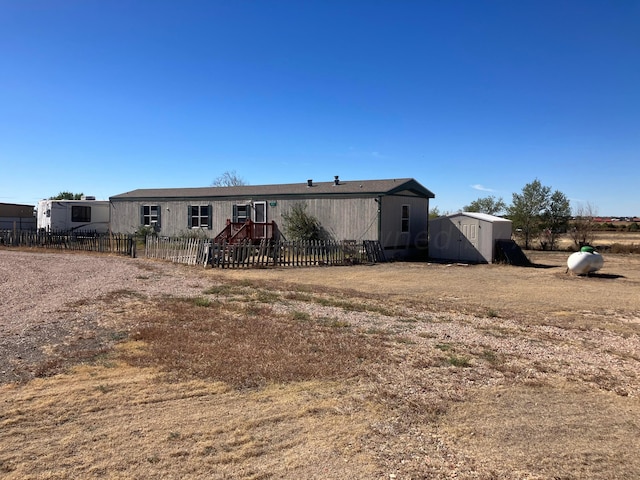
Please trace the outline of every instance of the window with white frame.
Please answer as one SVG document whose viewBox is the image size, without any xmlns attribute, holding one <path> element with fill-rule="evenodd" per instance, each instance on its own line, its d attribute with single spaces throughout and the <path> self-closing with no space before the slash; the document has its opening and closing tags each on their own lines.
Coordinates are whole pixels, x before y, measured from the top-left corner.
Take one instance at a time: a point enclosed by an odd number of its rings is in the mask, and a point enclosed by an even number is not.
<svg viewBox="0 0 640 480">
<path fill-rule="evenodd" d="M 402 205 L 401 216 L 401 231 L 402 233 L 406 233 L 410 231 L 410 205 Z"/>
<path fill-rule="evenodd" d="M 245 223 L 250 217 L 250 206 L 247 204 L 238 204 L 234 205 L 233 218 L 233 222 L 238 223 Z"/>
<path fill-rule="evenodd" d="M 143 205 L 141 208 L 141 224 L 144 226 L 159 226 L 160 222 L 160 207 L 157 205 Z"/>
<path fill-rule="evenodd" d="M 198 205 L 194 206 L 189 206 L 189 228 L 206 228 L 210 229 L 212 227 L 211 216 L 211 205 Z"/>
</svg>

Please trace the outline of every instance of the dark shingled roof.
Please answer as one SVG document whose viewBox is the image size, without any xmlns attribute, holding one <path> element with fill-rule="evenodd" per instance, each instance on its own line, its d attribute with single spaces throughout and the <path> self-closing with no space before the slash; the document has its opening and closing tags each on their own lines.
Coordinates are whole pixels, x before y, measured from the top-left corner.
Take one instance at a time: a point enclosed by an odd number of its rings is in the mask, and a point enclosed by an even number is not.
<svg viewBox="0 0 640 480">
<path fill-rule="evenodd" d="M 397 193 L 407 191 L 416 196 L 427 198 L 435 198 L 434 194 L 415 180 L 410 178 L 403 179 L 339 181 L 338 186 L 333 182 L 314 182 L 310 188 L 306 182 L 293 184 L 253 185 L 222 187 L 177 188 L 151 189 L 139 189 L 110 197 L 110 201 L 119 200 L 168 199 L 216 198 L 252 196 L 276 197 L 297 196 L 329 196 L 333 195 L 362 196 L 391 195 Z"/>
</svg>

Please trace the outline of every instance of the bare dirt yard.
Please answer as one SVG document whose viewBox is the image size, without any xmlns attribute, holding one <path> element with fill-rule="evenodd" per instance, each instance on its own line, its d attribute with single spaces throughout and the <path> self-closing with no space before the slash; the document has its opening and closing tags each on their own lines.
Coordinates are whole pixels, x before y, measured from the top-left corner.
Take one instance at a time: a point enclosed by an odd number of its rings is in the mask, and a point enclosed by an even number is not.
<svg viewBox="0 0 640 480">
<path fill-rule="evenodd" d="M 640 478 L 640 255 L 606 255 L 604 268 L 588 278 L 566 274 L 566 252 L 526 252 L 537 267 L 403 263 L 303 269 L 216 270 L 113 256 L 0 249 L 0 477 L 11 479 L 115 478 L 248 479 L 288 478 L 419 479 L 603 479 Z"/>
</svg>

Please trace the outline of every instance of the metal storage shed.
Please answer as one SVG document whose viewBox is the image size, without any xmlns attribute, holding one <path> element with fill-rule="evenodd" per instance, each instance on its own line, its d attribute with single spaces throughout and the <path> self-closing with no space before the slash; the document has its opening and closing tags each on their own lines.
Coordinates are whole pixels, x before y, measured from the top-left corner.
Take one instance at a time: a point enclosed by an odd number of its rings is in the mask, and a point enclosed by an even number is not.
<svg viewBox="0 0 640 480">
<path fill-rule="evenodd" d="M 512 221 L 503 218 L 482 213 L 464 212 L 456 213 L 430 220 L 429 225 L 429 254 L 431 258 L 436 259 L 464 262 L 483 263 L 491 263 L 495 260 L 496 252 L 496 240 L 511 240 L 512 226 Z"/>
</svg>

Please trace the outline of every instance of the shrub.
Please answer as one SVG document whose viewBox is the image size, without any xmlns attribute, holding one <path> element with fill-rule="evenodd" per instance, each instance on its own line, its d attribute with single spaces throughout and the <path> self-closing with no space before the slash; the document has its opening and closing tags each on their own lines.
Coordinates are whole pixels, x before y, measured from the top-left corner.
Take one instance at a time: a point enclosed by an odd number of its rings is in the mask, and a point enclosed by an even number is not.
<svg viewBox="0 0 640 480">
<path fill-rule="evenodd" d="M 136 237 L 137 241 L 146 242 L 146 238 L 150 235 L 155 236 L 157 236 L 157 231 L 151 226 L 146 226 L 140 225 L 134 233 L 135 238 Z"/>
<path fill-rule="evenodd" d="M 292 206 L 290 211 L 282 215 L 284 222 L 284 231 L 291 240 L 310 241 L 321 240 L 325 239 L 325 235 L 318 219 L 306 211 L 307 205 L 303 203 L 297 203 Z"/>
<path fill-rule="evenodd" d="M 634 254 L 640 254 L 640 245 L 633 244 L 623 244 L 615 243 L 610 245 L 608 251 L 611 253 Z"/>
</svg>

